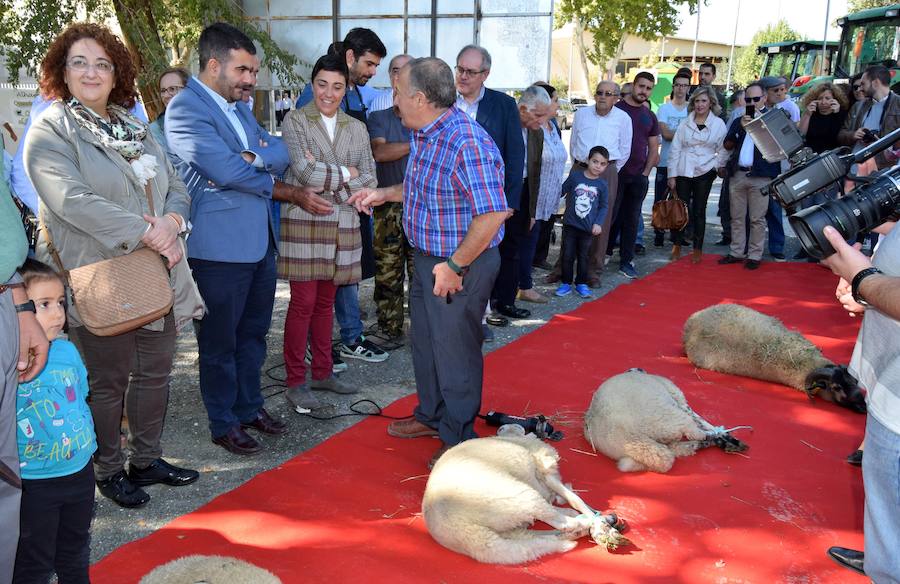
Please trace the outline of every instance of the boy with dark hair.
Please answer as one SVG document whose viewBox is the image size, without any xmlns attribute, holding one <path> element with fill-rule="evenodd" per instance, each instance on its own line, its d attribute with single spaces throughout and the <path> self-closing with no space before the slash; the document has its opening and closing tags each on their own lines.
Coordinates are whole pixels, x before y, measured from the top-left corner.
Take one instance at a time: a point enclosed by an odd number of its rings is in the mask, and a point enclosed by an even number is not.
<svg viewBox="0 0 900 584">
<path fill-rule="evenodd" d="M 591 293 L 588 284 L 588 256 L 592 237 L 601 234 L 608 205 L 608 186 L 606 180 L 601 177 L 609 164 L 609 152 L 604 146 L 595 146 L 590 151 L 586 168 L 573 171 L 562 186 L 562 193 L 566 195 L 566 208 L 563 218 L 563 233 L 561 271 L 561 283 L 555 294 L 561 297 L 571 293 L 573 280 L 573 263 L 577 263 L 577 275 L 575 279 L 575 290 L 583 298 L 591 298 Z"/>
<path fill-rule="evenodd" d="M 36 317 L 51 344 L 46 366 L 33 381 L 19 384 L 16 401 L 17 438 L 22 484 L 19 542 L 13 577 L 14 582 L 46 582 L 55 571 L 60 582 L 87 583 L 90 554 L 89 541 L 94 502 L 94 475 L 91 457 L 97 447 L 92 416 L 86 400 L 89 391 L 86 369 L 75 346 L 68 340 L 57 338 L 66 322 L 66 299 L 62 278 L 46 264 L 28 259 L 20 270 L 29 300 L 33 304 Z"/>
</svg>

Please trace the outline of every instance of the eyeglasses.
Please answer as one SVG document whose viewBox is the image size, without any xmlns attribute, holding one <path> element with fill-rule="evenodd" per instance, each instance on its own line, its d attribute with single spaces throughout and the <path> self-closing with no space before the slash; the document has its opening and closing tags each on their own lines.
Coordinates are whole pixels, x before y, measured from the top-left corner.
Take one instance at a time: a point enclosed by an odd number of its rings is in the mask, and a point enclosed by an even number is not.
<svg viewBox="0 0 900 584">
<path fill-rule="evenodd" d="M 597 91 L 595 95 L 598 96 L 611 97 L 620 95 L 620 93 L 612 91 Z"/>
<path fill-rule="evenodd" d="M 99 75 L 107 75 L 112 73 L 115 68 L 111 62 L 104 60 L 98 60 L 95 64 L 90 64 L 85 58 L 76 57 L 67 61 L 66 65 L 70 69 L 82 73 L 86 72 L 93 68 Z"/>
<path fill-rule="evenodd" d="M 749 102 L 754 103 L 760 101 L 764 97 L 760 96 L 753 97 L 747 96 L 744 97 L 745 102 Z"/>
<path fill-rule="evenodd" d="M 471 69 L 467 69 L 456 65 L 455 69 L 457 74 L 461 77 L 473 77 L 484 73 L 488 69 L 477 70 Z"/>
<path fill-rule="evenodd" d="M 173 96 L 180 92 L 185 87 L 181 85 L 176 85 L 163 88 L 160 89 L 160 95 L 171 95 Z"/>
</svg>

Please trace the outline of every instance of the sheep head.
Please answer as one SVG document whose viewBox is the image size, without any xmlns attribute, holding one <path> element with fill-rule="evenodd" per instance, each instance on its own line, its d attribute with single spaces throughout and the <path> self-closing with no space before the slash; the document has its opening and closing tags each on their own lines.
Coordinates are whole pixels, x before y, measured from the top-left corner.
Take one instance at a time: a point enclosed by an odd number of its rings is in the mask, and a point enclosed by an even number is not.
<svg viewBox="0 0 900 584">
<path fill-rule="evenodd" d="M 847 367 L 831 364 L 813 370 L 806 378 L 805 391 L 811 399 L 816 395 L 859 413 L 866 413 L 867 409 L 865 399 L 865 394 L 859 386 L 857 380 L 848 372 Z"/>
</svg>

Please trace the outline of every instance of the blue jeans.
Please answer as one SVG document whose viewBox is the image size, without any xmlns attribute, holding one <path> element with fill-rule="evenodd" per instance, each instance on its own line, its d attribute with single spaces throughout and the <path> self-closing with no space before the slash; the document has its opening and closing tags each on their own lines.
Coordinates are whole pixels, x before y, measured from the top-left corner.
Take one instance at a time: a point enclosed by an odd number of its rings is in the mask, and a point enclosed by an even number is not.
<svg viewBox="0 0 900 584">
<path fill-rule="evenodd" d="M 358 293 L 358 284 L 338 286 L 335 298 L 335 313 L 340 329 L 340 335 L 343 343 L 349 345 L 355 342 L 362 333 L 363 329 L 363 324 L 361 320 L 360 313 Z"/>
<path fill-rule="evenodd" d="M 865 454 L 863 458 L 863 478 L 865 494 L 864 534 L 865 538 L 865 575 L 876 583 L 896 582 L 900 571 L 900 556 L 897 552 L 900 539 L 900 436 L 884 426 L 869 413 L 867 420 L 865 439 Z"/>
<path fill-rule="evenodd" d="M 769 254 L 783 254 L 785 241 L 785 236 L 783 224 L 783 210 L 774 197 L 769 197 L 768 209 L 766 215 L 766 219 L 768 231 Z"/>
<path fill-rule="evenodd" d="M 524 235 L 520 242 L 519 257 L 519 263 L 518 288 L 521 290 L 528 290 L 533 288 L 533 281 L 532 277 L 533 263 L 537 245 L 544 221 L 537 220 L 531 230 Z"/>
</svg>

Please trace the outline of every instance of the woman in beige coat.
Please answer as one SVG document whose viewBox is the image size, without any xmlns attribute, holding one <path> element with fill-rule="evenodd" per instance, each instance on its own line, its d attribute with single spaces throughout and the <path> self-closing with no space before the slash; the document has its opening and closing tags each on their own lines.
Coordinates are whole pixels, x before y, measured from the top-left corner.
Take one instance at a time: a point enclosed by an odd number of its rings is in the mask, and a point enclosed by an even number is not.
<svg viewBox="0 0 900 584">
<path fill-rule="evenodd" d="M 63 271 L 129 253 L 144 245 L 164 255 L 173 274 L 176 292 L 192 289 L 189 272 L 183 270 L 183 245 L 178 235 L 186 230 L 190 204 L 185 187 L 144 123 L 127 113 L 137 97 L 134 87 L 135 68 L 130 53 L 116 36 L 101 24 L 72 24 L 53 41 L 42 63 L 41 93 L 55 101 L 34 123 L 26 138 L 24 155 L 26 170 L 40 198 L 40 214 L 46 227 L 40 234 L 37 253 L 40 260 Z M 175 312 L 198 315 L 196 302 L 179 294 L 177 310 L 140 329 L 114 336 L 96 336 L 80 324 L 77 304 L 69 310 L 70 335 L 84 359 L 90 381 L 90 405 L 99 444 L 94 460 L 97 483 L 101 493 L 123 507 L 140 507 L 151 498 L 140 486 L 156 483 L 178 486 L 196 481 L 198 472 L 176 467 L 161 458 L 160 438 L 166 411 L 176 333 Z M 127 475 L 120 437 L 123 410 L 129 421 L 128 446 L 132 453 Z M 50 236 L 63 265 L 59 265 L 47 250 Z M 155 213 L 150 210 L 147 192 L 153 199 Z"/>
<path fill-rule="evenodd" d="M 303 108 L 289 112 L 282 125 L 284 141 L 292 159 L 284 179 L 288 184 L 324 188 L 323 197 L 332 203 L 331 214 L 313 215 L 296 205 L 288 205 L 282 208 L 278 265 L 279 277 L 290 281 L 291 295 L 284 329 L 284 355 L 288 389 L 285 396 L 297 411 L 317 408 L 320 404 L 310 389 L 347 393 L 357 391 L 340 383 L 332 374 L 331 337 L 334 303 L 337 286 L 356 283 L 361 279 L 361 239 L 356 209 L 346 203 L 353 191 L 376 185 L 374 161 L 365 125 L 341 111 L 340 106 L 348 82 L 349 74 L 344 56 L 331 53 L 317 60 L 312 72 L 313 100 Z M 308 336 L 312 352 L 312 383 L 306 384 L 307 365 L 304 360 Z"/>
</svg>

